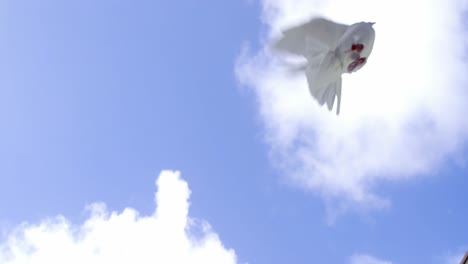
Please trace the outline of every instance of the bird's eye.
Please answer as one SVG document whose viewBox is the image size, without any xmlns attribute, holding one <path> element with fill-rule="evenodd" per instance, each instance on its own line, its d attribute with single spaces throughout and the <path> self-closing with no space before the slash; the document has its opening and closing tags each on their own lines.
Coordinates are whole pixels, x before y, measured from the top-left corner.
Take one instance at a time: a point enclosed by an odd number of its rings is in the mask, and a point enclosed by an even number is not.
<svg viewBox="0 0 468 264">
<path fill-rule="evenodd" d="M 364 49 L 364 45 L 363 44 L 359 44 L 360 43 L 356 44 L 352 44 L 351 49 L 353 51 L 355 51 L 359 53 Z"/>
</svg>

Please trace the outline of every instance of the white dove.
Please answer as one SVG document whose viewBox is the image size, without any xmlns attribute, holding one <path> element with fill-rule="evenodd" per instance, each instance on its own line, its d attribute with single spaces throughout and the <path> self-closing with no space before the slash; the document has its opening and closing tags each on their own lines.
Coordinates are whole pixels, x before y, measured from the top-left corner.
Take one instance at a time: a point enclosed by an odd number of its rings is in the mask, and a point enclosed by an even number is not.
<svg viewBox="0 0 468 264">
<path fill-rule="evenodd" d="M 274 47 L 279 50 L 303 56 L 307 59 L 307 64 L 301 68 L 305 71 L 311 95 L 322 105 L 327 104 L 328 109 L 332 110 L 336 95 L 337 99 L 337 105 L 336 114 L 338 115 L 340 111 L 342 81 L 340 76 L 344 73 L 351 73 L 357 71 L 365 65 L 373 47 L 375 36 L 375 32 L 372 27 L 373 23 L 362 22 L 349 25 L 339 24 L 323 18 L 314 18 L 307 23 L 285 30 L 282 37 L 275 43 Z"/>
</svg>

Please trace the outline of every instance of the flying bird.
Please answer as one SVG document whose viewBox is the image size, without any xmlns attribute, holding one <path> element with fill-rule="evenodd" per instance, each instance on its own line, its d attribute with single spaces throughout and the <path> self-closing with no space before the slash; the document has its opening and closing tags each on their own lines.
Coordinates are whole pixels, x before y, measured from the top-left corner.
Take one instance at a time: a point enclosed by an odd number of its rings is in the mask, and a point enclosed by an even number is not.
<svg viewBox="0 0 468 264">
<path fill-rule="evenodd" d="M 342 81 L 341 77 L 343 73 L 352 73 L 362 68 L 366 63 L 373 47 L 375 36 L 375 32 L 372 26 L 375 23 L 361 22 L 350 25 L 339 24 L 323 18 L 313 18 L 309 22 L 283 31 L 283 36 L 273 46 L 278 50 L 302 56 L 307 60 L 307 64 L 301 67 L 305 72 L 310 92 L 320 105 L 327 104 L 328 109 L 332 111 L 336 96 L 337 102 L 336 114 L 340 114 L 341 94 Z"/>
</svg>

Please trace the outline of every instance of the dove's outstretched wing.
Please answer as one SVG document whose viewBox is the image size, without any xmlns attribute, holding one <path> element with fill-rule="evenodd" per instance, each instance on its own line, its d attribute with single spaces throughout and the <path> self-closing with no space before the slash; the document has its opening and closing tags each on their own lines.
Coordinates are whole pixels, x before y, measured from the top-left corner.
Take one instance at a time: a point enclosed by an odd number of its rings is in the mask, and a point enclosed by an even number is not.
<svg viewBox="0 0 468 264">
<path fill-rule="evenodd" d="M 321 49 L 335 50 L 339 40 L 348 28 L 349 26 L 347 25 L 336 23 L 323 18 L 315 18 L 306 23 L 295 27 L 294 27 L 283 32 L 283 36 L 278 40 L 274 46 L 276 49 L 307 57 L 316 52 L 320 53 Z"/>
</svg>

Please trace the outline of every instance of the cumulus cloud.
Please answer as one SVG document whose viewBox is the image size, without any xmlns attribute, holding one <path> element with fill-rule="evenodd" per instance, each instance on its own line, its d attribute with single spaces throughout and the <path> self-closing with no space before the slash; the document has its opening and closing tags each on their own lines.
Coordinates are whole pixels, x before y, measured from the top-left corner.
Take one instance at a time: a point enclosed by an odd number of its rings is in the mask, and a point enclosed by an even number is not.
<svg viewBox="0 0 468 264">
<path fill-rule="evenodd" d="M 465 115 L 468 93 L 467 63 L 466 56 L 468 35 L 463 25 L 462 14 L 467 8 L 467 1 L 421 0 L 410 1 L 402 0 L 386 1 L 360 0 L 351 1 L 345 0 L 261 0 L 263 8 L 261 16 L 265 29 L 261 41 L 264 45 L 259 51 L 254 51 L 245 46 L 236 63 L 236 74 L 241 85 L 251 88 L 257 98 L 259 114 L 265 128 L 266 140 L 271 148 L 272 162 L 295 184 L 320 194 L 334 210 L 359 205 L 366 207 L 386 207 L 390 200 L 376 193 L 375 186 L 380 183 L 401 181 L 437 172 L 443 162 L 460 151 L 468 136 L 468 120 Z M 271 51 L 268 43 L 279 36 L 281 30 L 308 20 L 314 16 L 326 17 L 337 22 L 349 24 L 362 21 L 375 22 L 376 38 L 373 51 L 366 66 L 358 72 L 348 75 L 344 75 L 341 114 L 336 116 L 324 107 L 320 108 L 309 94 L 304 74 L 294 74 L 284 68 L 286 58 Z"/>
<path fill-rule="evenodd" d="M 392 264 L 392 262 L 380 260 L 372 256 L 363 254 L 357 254 L 350 257 L 349 262 L 351 264 Z"/>
<path fill-rule="evenodd" d="M 236 263 L 236 257 L 234 251 L 224 247 L 217 234 L 212 231 L 208 223 L 192 219 L 188 216 L 190 191 L 186 182 L 179 178 L 179 172 L 169 171 L 162 171 L 157 181 L 158 190 L 156 194 L 157 207 L 155 213 L 149 216 L 140 216 L 136 210 L 127 208 L 120 213 L 107 211 L 103 203 L 92 204 L 89 208 L 91 215 L 81 226 L 72 225 L 65 217 L 61 216 L 45 220 L 39 224 L 34 225 L 24 224 L 19 227 L 7 237 L 6 241 L 0 244 L 0 263 L 9 264 L 27 263 L 31 264 L 94 263 L 176 263 L 184 264 L 197 263 L 229 264 Z"/>
</svg>

